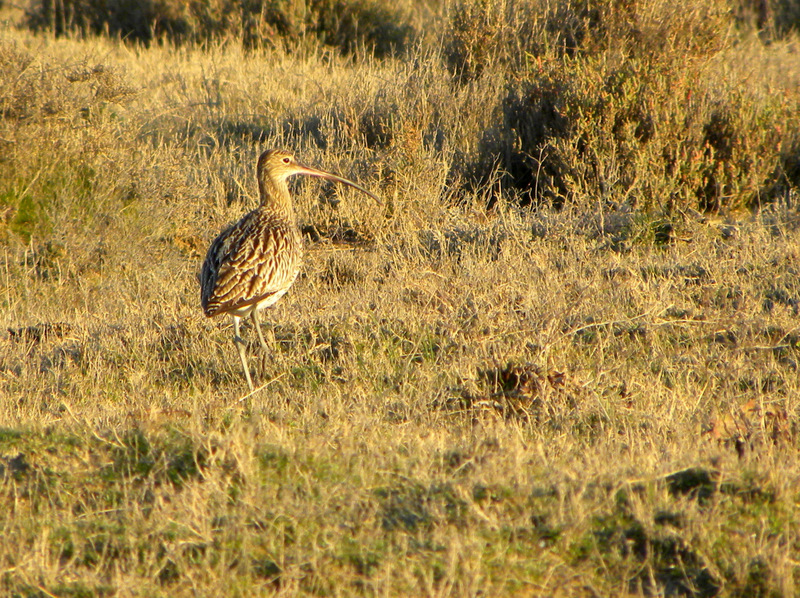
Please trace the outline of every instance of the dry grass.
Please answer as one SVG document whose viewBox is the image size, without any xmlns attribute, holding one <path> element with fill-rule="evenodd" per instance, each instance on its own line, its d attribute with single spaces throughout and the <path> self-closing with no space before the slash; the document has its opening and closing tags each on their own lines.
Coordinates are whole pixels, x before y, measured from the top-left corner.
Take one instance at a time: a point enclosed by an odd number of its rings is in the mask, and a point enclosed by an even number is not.
<svg viewBox="0 0 800 598">
<path fill-rule="evenodd" d="M 604 103 L 589 103 L 591 86 L 643 58 L 604 63 L 596 54 L 544 61 L 514 76 L 501 52 L 467 75 L 453 70 L 452 37 L 426 43 L 404 58 L 356 60 L 314 47 L 244 49 L 233 42 L 142 47 L 102 38 L 53 37 L 5 26 L 0 34 L 0 453 L 0 588 L 9 596 L 290 595 L 789 596 L 798 587 L 798 445 L 800 314 L 797 154 L 796 40 L 790 32 L 766 47 L 748 34 L 713 50 L 691 84 L 671 85 L 675 73 L 630 72 Z M 259 391 L 248 396 L 227 323 L 202 317 L 195 276 L 211 238 L 255 202 L 254 163 L 260 149 L 290 146 L 302 160 L 355 179 L 384 198 L 384 206 L 310 180 L 297 184 L 296 205 L 308 251 L 301 279 L 264 320 L 275 351 L 261 356 L 252 328 L 245 328 Z M 523 123 L 534 86 L 568 124 L 547 141 L 569 167 L 541 164 L 534 194 L 495 168 L 527 152 L 509 115 Z M 686 115 L 676 98 L 688 89 L 712 90 L 732 105 L 731 171 L 714 151 L 698 154 L 710 97 L 684 129 L 666 127 Z M 641 106 L 657 106 L 653 143 L 637 146 L 606 119 Z M 740 192 L 738 199 L 697 209 L 695 158 Z M 768 135 L 748 114 L 766 118 L 778 147 L 775 178 L 756 180 L 770 169 L 740 159 Z M 597 152 L 597 165 L 617 182 L 575 169 L 568 145 Z M 650 168 L 664 147 L 685 149 L 673 156 L 685 179 Z M 614 194 L 631 171 L 640 173 L 626 183 L 638 202 Z M 585 78 L 586 87 L 562 87 L 564 73 Z M 754 209 L 754 188 L 761 190 L 765 205 Z M 654 195 L 675 191 L 669 207 Z"/>
</svg>

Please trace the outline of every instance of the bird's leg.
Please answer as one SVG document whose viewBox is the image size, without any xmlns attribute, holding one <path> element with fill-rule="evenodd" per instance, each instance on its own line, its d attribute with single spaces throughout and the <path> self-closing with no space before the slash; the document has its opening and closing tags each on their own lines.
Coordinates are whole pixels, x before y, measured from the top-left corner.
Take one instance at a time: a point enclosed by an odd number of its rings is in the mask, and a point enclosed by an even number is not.
<svg viewBox="0 0 800 598">
<path fill-rule="evenodd" d="M 237 316 L 233 316 L 234 326 L 234 343 L 238 351 L 250 391 L 254 390 L 254 386 L 250 375 L 245 352 L 245 343 L 240 334 L 240 317 Z"/>
<path fill-rule="evenodd" d="M 259 313 L 257 309 L 254 309 L 251 313 L 251 317 L 255 328 L 256 328 L 261 346 L 265 352 L 270 352 L 264 338 L 261 327 L 258 313 Z"/>
</svg>

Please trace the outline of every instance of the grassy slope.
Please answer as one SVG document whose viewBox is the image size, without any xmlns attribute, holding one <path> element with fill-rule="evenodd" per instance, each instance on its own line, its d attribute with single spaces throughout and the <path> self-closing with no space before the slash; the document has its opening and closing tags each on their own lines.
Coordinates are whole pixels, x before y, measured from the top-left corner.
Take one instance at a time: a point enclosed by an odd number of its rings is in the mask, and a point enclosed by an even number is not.
<svg viewBox="0 0 800 598">
<path fill-rule="evenodd" d="M 566 209 L 558 213 L 520 211 L 501 203 L 488 215 L 478 195 L 449 208 L 448 168 L 474 150 L 501 92 L 489 73 L 465 88 L 451 88 L 437 57 L 356 64 L 335 55 L 242 52 L 230 45 L 202 50 L 138 49 L 100 40 L 54 40 L 6 28 L 1 49 L 33 58 L 14 80 L 29 118 L 3 120 L 0 297 L 0 404 L 2 488 L 0 557 L 3 592 L 19 595 L 240 595 L 249 594 L 598 595 L 679 593 L 790 596 L 797 585 L 797 448 L 794 425 L 798 411 L 798 215 L 790 201 L 735 222 L 687 217 L 674 223 L 671 244 L 654 242 L 659 223 L 644 215 Z M 305 182 L 296 186 L 299 221 L 321 233 L 309 240 L 304 274 L 266 320 L 277 350 L 263 357 L 250 346 L 256 378 L 271 384 L 248 399 L 227 322 L 205 320 L 199 309 L 195 276 L 210 238 L 254 203 L 253 163 L 261 147 L 291 146 L 302 160 L 359 180 L 387 200 L 383 209 L 352 193 Z M 781 45 L 763 61 L 795 60 Z M 446 133 L 439 144 L 429 133 L 437 127 Z"/>
</svg>

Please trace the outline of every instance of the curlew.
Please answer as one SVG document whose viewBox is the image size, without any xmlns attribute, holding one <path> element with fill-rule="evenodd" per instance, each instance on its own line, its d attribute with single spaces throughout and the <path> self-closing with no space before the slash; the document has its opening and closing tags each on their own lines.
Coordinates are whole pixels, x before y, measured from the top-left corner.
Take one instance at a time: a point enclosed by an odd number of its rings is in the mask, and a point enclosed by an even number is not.
<svg viewBox="0 0 800 598">
<path fill-rule="evenodd" d="M 348 185 L 368 195 L 380 203 L 377 197 L 354 182 L 324 171 L 308 167 L 297 162 L 292 154 L 281 150 L 272 149 L 262 153 L 257 164 L 257 177 L 260 196 L 260 206 L 220 233 L 208 250 L 200 276 L 202 309 L 207 317 L 228 314 L 233 318 L 234 339 L 250 390 L 254 389 L 247 362 L 244 342 L 240 334 L 240 320 L 250 315 L 263 350 L 268 350 L 260 327 L 259 312 L 279 300 L 293 284 L 299 272 L 302 256 L 302 239 L 295 222 L 295 216 L 287 181 L 289 177 L 300 174 L 323 178 Z"/>
</svg>

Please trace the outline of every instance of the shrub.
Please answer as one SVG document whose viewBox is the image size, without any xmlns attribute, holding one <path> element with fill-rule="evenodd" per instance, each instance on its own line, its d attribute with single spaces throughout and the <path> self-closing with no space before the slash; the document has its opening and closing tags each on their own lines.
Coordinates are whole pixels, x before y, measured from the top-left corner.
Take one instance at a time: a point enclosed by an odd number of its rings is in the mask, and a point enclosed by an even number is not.
<svg viewBox="0 0 800 598">
<path fill-rule="evenodd" d="M 573 57 L 597 55 L 605 51 L 618 51 L 630 57 L 680 52 L 694 56 L 714 52 L 728 45 L 732 31 L 758 29 L 768 38 L 782 38 L 800 27 L 800 6 L 787 0 L 668 1 L 662 0 L 486 0 L 456 0 L 449 13 L 444 37 L 445 55 L 450 68 L 462 81 L 473 79 L 488 69 L 505 68 L 513 72 L 524 68 L 531 58 L 553 54 Z"/>
<path fill-rule="evenodd" d="M 27 12 L 27 25 L 36 30 L 52 30 L 58 35 L 74 31 L 96 34 L 106 33 L 124 38 L 148 43 L 156 39 L 165 39 L 176 43 L 201 42 L 228 37 L 239 38 L 246 47 L 274 46 L 284 43 L 297 43 L 308 35 L 349 53 L 363 46 L 381 57 L 402 50 L 414 39 L 415 32 L 410 22 L 413 4 L 388 5 L 377 0 L 193 0 L 186 2 L 175 0 L 154 0 L 143 2 L 132 0 L 37 0 Z"/>
<path fill-rule="evenodd" d="M 613 65 L 599 60 L 579 63 L 557 62 L 530 72 L 526 78 L 510 87 L 502 107 L 502 126 L 487 132 L 482 147 L 483 165 L 481 170 L 486 176 L 494 167 L 493 160 L 500 156 L 510 184 L 523 192 L 526 202 L 544 200 L 559 206 L 568 201 L 602 200 L 606 203 L 651 209 L 692 208 L 707 211 L 752 207 L 779 190 L 781 182 L 786 182 L 786 162 L 798 140 L 790 133 L 800 130 L 798 116 L 784 96 L 757 96 L 734 84 L 721 93 L 718 79 L 704 80 L 696 70 L 673 71 L 635 61 Z"/>
<path fill-rule="evenodd" d="M 524 69 L 532 58 L 546 56 L 594 56 L 606 51 L 615 51 L 629 56 L 684 51 L 694 54 L 712 51 L 724 45 L 727 34 L 734 22 L 729 6 L 710 0 L 702 2 L 650 0 L 623 2 L 612 0 L 460 0 L 452 8 L 445 37 L 445 53 L 450 69 L 463 80 L 473 79 L 488 69 L 505 68 L 513 72 Z"/>
<path fill-rule="evenodd" d="M 467 52 L 450 64 L 461 77 L 478 77 L 482 65 L 508 69 L 506 95 L 480 142 L 477 157 L 471 166 L 472 187 L 483 188 L 500 168 L 506 186 L 519 190 L 523 204 L 546 202 L 559 207 L 566 202 L 598 202 L 659 211 L 689 208 L 712 211 L 752 207 L 781 193 L 798 179 L 792 157 L 797 153 L 800 120 L 795 109 L 798 94 L 787 84 L 785 94 L 770 92 L 766 74 L 760 82 L 734 66 L 749 49 L 755 54 L 762 45 L 736 27 L 735 14 L 713 2 L 695 3 L 643 0 L 624 4 L 605 2 L 542 3 L 545 23 L 515 24 L 516 29 L 536 29 L 539 37 L 529 43 L 524 62 L 501 43 L 485 55 Z M 522 3 L 525 10 L 532 14 L 531 3 Z"/>
<path fill-rule="evenodd" d="M 114 139 L 100 133 L 95 124 L 112 118 L 115 107 L 130 102 L 136 92 L 124 82 L 124 76 L 113 67 L 85 62 L 47 62 L 12 43 L 0 43 L 0 240 L 4 240 L 10 230 L 27 243 L 34 234 L 43 233 L 48 227 L 48 210 L 67 196 L 74 202 L 90 201 L 96 175 L 87 156 L 99 153 L 101 147 L 114 143 Z"/>
</svg>

